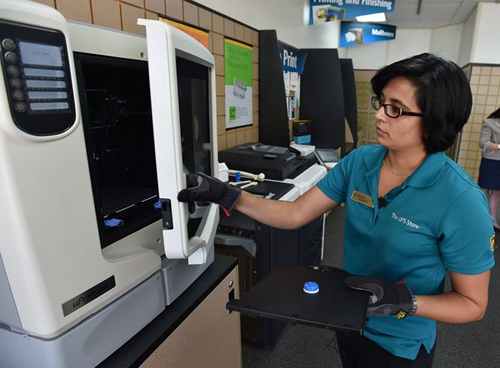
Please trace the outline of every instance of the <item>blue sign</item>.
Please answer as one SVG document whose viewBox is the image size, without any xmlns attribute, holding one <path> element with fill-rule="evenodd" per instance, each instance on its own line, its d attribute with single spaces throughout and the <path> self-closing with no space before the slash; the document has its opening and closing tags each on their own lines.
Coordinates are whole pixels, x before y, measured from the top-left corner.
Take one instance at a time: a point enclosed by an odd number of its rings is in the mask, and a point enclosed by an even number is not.
<svg viewBox="0 0 500 368">
<path fill-rule="evenodd" d="M 337 20 L 352 19 L 358 16 L 383 12 L 388 13 L 394 10 L 396 0 L 310 0 L 310 11 L 309 24 L 314 24 Z"/>
<path fill-rule="evenodd" d="M 396 26 L 384 24 L 357 22 L 341 22 L 339 46 L 343 48 L 357 46 L 363 44 L 367 44 L 375 42 L 392 40 L 396 38 Z"/>
<path fill-rule="evenodd" d="M 283 71 L 288 72 L 296 72 L 302 74 L 304 69 L 305 61 L 307 55 L 301 52 L 297 49 L 281 42 L 279 42 L 280 56 L 282 63 Z"/>
</svg>

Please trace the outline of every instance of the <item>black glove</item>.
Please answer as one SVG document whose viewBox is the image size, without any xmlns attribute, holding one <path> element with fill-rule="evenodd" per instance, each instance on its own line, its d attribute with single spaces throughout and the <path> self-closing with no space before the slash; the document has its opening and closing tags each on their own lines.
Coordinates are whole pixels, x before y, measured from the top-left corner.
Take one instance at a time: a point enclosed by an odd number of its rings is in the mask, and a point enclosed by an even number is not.
<svg viewBox="0 0 500 368">
<path fill-rule="evenodd" d="M 202 173 L 196 173 L 187 175 L 187 188 L 182 190 L 178 194 L 178 200 L 182 202 L 212 202 L 221 205 L 225 210 L 230 211 L 234 206 L 241 194 L 241 189 L 234 187 L 215 178 Z"/>
<path fill-rule="evenodd" d="M 382 280 L 368 277 L 356 276 L 352 276 L 345 279 L 346 285 L 352 289 L 369 292 L 371 294 L 369 304 L 367 311 L 369 316 L 383 316 L 396 315 L 397 319 L 402 319 L 409 315 L 416 313 L 416 305 L 415 298 L 412 293 L 404 283 L 388 283 Z"/>
</svg>

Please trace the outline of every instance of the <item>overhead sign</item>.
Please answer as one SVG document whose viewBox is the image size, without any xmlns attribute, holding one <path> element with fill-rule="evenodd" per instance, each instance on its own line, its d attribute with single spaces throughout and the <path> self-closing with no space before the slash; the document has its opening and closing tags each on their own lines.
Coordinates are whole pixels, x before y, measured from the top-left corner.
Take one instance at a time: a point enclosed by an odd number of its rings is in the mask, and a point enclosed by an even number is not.
<svg viewBox="0 0 500 368">
<path fill-rule="evenodd" d="M 314 24 L 327 22 L 337 20 L 353 19 L 358 16 L 383 12 L 388 13 L 394 11 L 395 1 L 397 0 L 310 0 L 310 9 L 309 24 Z"/>
<path fill-rule="evenodd" d="M 346 47 L 351 47 L 375 42 L 392 40 L 396 38 L 396 26 L 383 24 L 360 22 L 341 22 L 340 33 L 339 47 L 345 48 Z"/>
</svg>

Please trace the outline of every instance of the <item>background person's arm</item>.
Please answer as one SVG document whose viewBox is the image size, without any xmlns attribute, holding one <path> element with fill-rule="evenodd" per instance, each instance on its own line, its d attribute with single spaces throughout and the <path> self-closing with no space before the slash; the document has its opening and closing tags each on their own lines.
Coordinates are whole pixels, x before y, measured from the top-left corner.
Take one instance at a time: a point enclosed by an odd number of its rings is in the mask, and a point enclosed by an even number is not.
<svg viewBox="0 0 500 368">
<path fill-rule="evenodd" d="M 260 222 L 276 228 L 287 229 L 294 229 L 309 223 L 330 209 L 334 208 L 338 204 L 316 187 L 314 187 L 293 202 L 272 200 L 261 198 L 244 191 L 236 203 L 235 209 Z"/>
</svg>

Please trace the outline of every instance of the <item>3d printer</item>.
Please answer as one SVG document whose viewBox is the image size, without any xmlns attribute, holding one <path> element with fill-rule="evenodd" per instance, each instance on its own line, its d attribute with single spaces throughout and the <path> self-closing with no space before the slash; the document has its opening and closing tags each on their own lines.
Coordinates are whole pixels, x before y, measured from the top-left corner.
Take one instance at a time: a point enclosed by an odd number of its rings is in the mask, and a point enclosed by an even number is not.
<svg viewBox="0 0 500 368">
<path fill-rule="evenodd" d="M 0 3 L 0 200 L 3 209 L 0 224 L 0 366 L 93 368 L 140 330 L 188 287 L 213 262 L 213 240 L 218 220 L 218 206 L 197 207 L 192 214 L 185 204 L 177 202 L 177 192 L 186 185 L 185 173 L 197 171 L 218 175 L 215 117 L 215 82 L 214 59 L 208 50 L 189 36 L 159 21 L 142 20 L 148 39 L 106 29 L 68 22 L 55 9 L 23 0 L 5 0 Z"/>
</svg>

